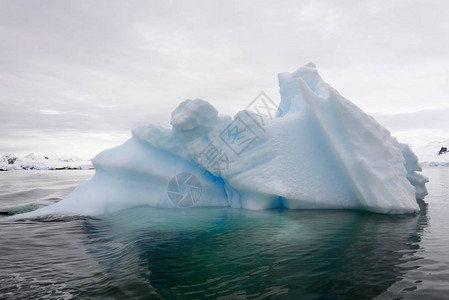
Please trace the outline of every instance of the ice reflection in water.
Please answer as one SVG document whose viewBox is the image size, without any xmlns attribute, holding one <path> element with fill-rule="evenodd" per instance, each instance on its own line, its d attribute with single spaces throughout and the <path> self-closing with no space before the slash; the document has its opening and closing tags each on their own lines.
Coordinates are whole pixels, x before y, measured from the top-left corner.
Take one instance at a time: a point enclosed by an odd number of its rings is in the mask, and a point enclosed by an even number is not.
<svg viewBox="0 0 449 300">
<path fill-rule="evenodd" d="M 417 259 L 414 255 L 419 249 L 422 232 L 427 223 L 426 210 L 424 205 L 422 213 L 416 216 L 391 216 L 352 211 L 267 211 L 259 212 L 229 209 L 166 210 L 145 208 L 129 210 L 124 213 L 103 219 L 101 223 L 86 221 L 86 236 L 93 241 L 88 248 L 91 255 L 104 269 L 113 274 L 138 274 L 139 278 L 150 283 L 161 296 L 169 298 L 185 297 L 194 298 L 228 296 L 263 297 L 276 295 L 291 298 L 309 296 L 313 297 L 345 295 L 358 298 L 373 297 L 384 291 L 407 272 L 408 268 L 400 265 L 407 261 Z"/>
</svg>

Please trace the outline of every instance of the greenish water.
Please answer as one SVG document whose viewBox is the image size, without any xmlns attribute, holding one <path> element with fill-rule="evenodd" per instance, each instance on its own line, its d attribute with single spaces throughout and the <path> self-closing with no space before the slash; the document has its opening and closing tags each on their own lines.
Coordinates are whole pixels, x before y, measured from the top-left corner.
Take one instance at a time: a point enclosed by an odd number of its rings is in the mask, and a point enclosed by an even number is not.
<svg viewBox="0 0 449 300">
<path fill-rule="evenodd" d="M 448 228 L 449 168 L 426 168 L 423 173 L 430 177 L 429 192 L 420 214 L 392 216 L 355 211 L 295 211 L 283 210 L 253 211 L 221 208 L 173 209 L 135 208 L 99 218 L 54 218 L 0 222 L 0 298 L 85 298 L 120 299 L 124 298 L 205 299 L 271 299 L 336 299 L 445 298 L 449 291 L 449 259 L 446 254 L 449 244 Z M 39 188 L 39 201 L 56 201 L 81 181 L 88 179 L 94 174 L 89 171 L 49 171 L 38 173 L 21 172 L 14 175 L 2 173 L 0 207 L 11 207 L 15 194 L 33 189 L 31 181 Z M 20 204 L 32 203 L 34 191 L 26 193 L 31 201 L 20 197 Z M 52 196 L 45 200 L 44 188 Z"/>
</svg>

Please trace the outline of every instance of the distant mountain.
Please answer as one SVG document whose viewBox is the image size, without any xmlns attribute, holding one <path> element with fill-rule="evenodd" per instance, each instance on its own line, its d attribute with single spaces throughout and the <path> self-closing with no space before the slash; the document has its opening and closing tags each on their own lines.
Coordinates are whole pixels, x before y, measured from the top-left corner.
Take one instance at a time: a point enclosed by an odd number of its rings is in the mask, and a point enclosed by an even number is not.
<svg viewBox="0 0 449 300">
<path fill-rule="evenodd" d="M 439 153 L 442 148 L 446 148 L 449 149 L 449 139 L 444 141 L 437 141 L 431 142 L 423 146 L 414 148 L 412 149 L 418 157 L 419 161 L 422 166 L 449 166 L 449 152 L 447 152 L 440 154 Z"/>
<path fill-rule="evenodd" d="M 62 155 L 57 155 L 39 156 L 32 153 L 24 157 L 19 157 L 13 154 L 8 153 L 1 156 L 0 161 L 0 170 L 4 171 L 13 170 L 53 170 L 74 169 L 85 170 L 90 169 L 94 169 L 91 161 L 86 159 L 74 156 Z"/>
</svg>

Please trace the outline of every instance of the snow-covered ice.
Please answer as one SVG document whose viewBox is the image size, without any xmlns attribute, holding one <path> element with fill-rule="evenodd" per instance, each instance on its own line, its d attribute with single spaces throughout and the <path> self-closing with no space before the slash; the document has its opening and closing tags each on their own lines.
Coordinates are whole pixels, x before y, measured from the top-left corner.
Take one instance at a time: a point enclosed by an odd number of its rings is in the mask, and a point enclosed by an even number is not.
<svg viewBox="0 0 449 300">
<path fill-rule="evenodd" d="M 120 146 L 103 152 L 96 156 L 93 161 L 97 174 L 89 181 L 82 184 L 61 202 L 27 214 L 33 216 L 48 214 L 73 214 L 92 215 L 109 213 L 138 205 L 171 208 L 222 206 L 253 209 L 285 208 L 294 209 L 359 209 L 373 212 L 399 214 L 420 211 L 416 198 L 422 199 L 427 193 L 425 184 L 428 180 L 418 172 L 422 171 L 415 155 L 408 146 L 397 142 L 388 131 L 322 80 L 314 65 L 310 63 L 295 72 L 279 74 L 281 102 L 277 109 L 264 94 L 245 110 L 238 113 L 232 118 L 221 114 L 209 103 L 201 99 L 185 100 L 172 113 L 171 128 L 149 125 L 134 129 L 132 138 Z"/>
<path fill-rule="evenodd" d="M 437 141 L 431 142 L 425 145 L 417 147 L 414 151 L 415 151 L 419 158 L 421 165 L 425 167 L 434 166 L 449 166 L 449 152 L 446 152 L 439 155 L 439 150 L 444 147 L 444 148 L 449 149 L 449 140 L 445 140 L 441 141 Z"/>
<path fill-rule="evenodd" d="M 73 156 L 63 155 L 50 155 L 46 156 L 42 155 L 36 155 L 32 153 L 22 157 L 9 153 L 0 156 L 0 170 L 8 171 L 13 170 L 45 170 L 68 169 L 89 169 L 93 168 L 91 161 L 83 158 Z"/>
</svg>

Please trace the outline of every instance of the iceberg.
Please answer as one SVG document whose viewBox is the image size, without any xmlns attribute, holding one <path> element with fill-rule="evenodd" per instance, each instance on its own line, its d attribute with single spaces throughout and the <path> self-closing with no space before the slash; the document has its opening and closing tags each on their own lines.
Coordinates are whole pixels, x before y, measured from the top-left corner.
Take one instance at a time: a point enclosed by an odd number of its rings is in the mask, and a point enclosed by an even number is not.
<svg viewBox="0 0 449 300">
<path fill-rule="evenodd" d="M 243 208 L 257 210 L 276 208 L 295 209 L 356 209 L 379 213 L 398 214 L 419 212 L 419 207 L 416 199 L 423 199 L 427 193 L 425 185 L 427 178 L 420 174 L 421 169 L 416 156 L 408 146 L 400 143 L 376 121 L 342 96 L 321 78 L 314 65 L 310 63 L 292 73 L 278 74 L 281 98 L 278 108 L 263 92 L 244 110 L 239 112 L 233 117 L 219 114 L 216 108 L 206 101 L 199 99 L 183 101 L 171 114 L 171 128 L 152 125 L 141 126 L 132 131 L 133 137 L 120 146 L 102 152 L 92 159 L 96 172 L 91 180 L 80 185 L 65 199 L 57 203 L 26 214 L 27 217 L 51 214 L 88 215 L 108 214 L 127 208 L 143 205 L 165 208 L 222 207 Z"/>
</svg>

